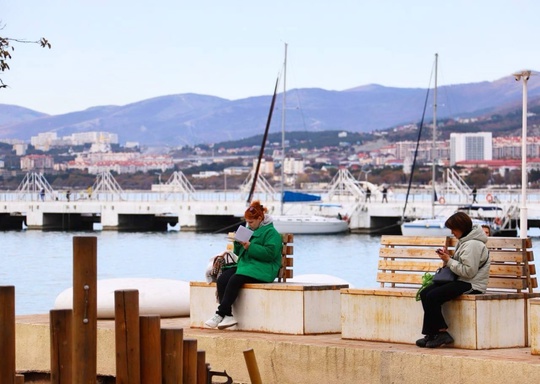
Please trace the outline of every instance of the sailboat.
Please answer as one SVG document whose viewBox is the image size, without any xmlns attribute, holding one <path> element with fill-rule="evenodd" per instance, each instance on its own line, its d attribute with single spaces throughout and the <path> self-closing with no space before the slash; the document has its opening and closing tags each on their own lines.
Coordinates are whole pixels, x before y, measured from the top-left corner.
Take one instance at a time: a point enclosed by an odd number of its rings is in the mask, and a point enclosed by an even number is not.
<svg viewBox="0 0 540 384">
<path fill-rule="evenodd" d="M 282 153 L 281 176 L 281 194 L 280 213 L 276 215 L 272 215 L 274 225 L 278 232 L 282 233 L 305 234 L 333 234 L 346 232 L 350 229 L 347 221 L 337 217 L 328 217 L 316 215 L 293 215 L 284 213 L 284 205 L 286 193 L 284 186 L 285 181 L 284 174 L 285 148 L 286 87 L 287 50 L 287 43 L 285 43 L 285 55 L 283 71 L 283 85 L 282 108 Z M 306 200 L 311 200 L 308 196 Z"/>
<path fill-rule="evenodd" d="M 436 187 L 435 189 L 436 169 L 435 153 L 436 143 L 437 113 L 437 82 L 438 60 L 438 54 L 435 54 L 434 88 L 433 105 L 433 115 L 432 162 L 432 182 L 431 201 L 432 217 L 424 219 L 417 219 L 409 222 L 403 221 L 401 225 L 401 231 L 403 236 L 452 236 L 450 229 L 446 228 L 445 223 L 448 216 L 435 216 Z M 490 222 L 473 218 L 472 220 L 474 225 L 487 225 L 491 227 Z"/>
</svg>

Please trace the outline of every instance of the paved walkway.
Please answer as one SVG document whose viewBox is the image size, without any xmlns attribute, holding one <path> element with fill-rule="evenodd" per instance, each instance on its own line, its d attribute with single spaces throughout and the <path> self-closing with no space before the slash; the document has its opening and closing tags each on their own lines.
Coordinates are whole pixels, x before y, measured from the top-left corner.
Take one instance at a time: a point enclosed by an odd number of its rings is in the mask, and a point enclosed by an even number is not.
<svg viewBox="0 0 540 384">
<path fill-rule="evenodd" d="M 230 368 L 230 365 L 244 365 L 244 361 L 238 361 L 240 352 L 250 347 L 254 348 L 260 366 L 270 360 L 275 359 L 276 364 L 285 364 L 274 356 L 280 353 L 279 349 L 288 349 L 292 368 L 306 358 L 298 349 L 307 351 L 307 359 L 319 354 L 323 354 L 321 361 L 327 361 L 342 352 L 348 358 L 361 355 L 360 359 L 356 358 L 353 364 L 362 367 L 371 366 L 371 370 L 385 368 L 383 360 L 390 360 L 400 355 L 400 361 L 408 370 L 415 361 L 420 374 L 425 375 L 425 366 L 430 365 L 432 370 L 441 367 L 449 361 L 461 371 L 461 381 L 468 371 L 483 367 L 476 375 L 480 375 L 482 379 L 476 378 L 475 382 L 503 383 L 504 374 L 496 371 L 509 371 L 508 363 L 515 363 L 519 365 L 510 364 L 511 369 L 524 374 L 530 380 L 540 382 L 540 356 L 532 355 L 530 348 L 521 348 L 486 350 L 468 350 L 453 348 L 423 349 L 413 345 L 347 340 L 342 339 L 340 334 L 316 335 L 284 335 L 228 330 L 200 329 L 189 328 L 189 318 L 162 319 L 162 327 L 178 327 L 184 329 L 184 338 L 197 338 L 200 348 L 207 352 L 207 361 L 211 362 L 213 369 L 223 371 L 223 367 L 235 377 L 241 377 L 243 373 Z M 49 325 L 49 315 L 17 316 L 16 323 L 38 325 Z M 99 320 L 98 329 L 114 329 L 114 320 Z M 395 379 L 396 372 L 392 372 L 392 383 L 413 383 L 414 381 L 404 373 L 402 379 Z M 223 351 L 229 347 L 236 356 L 236 360 L 223 360 Z M 386 382 L 383 372 L 379 372 L 377 383 Z M 279 369 L 272 367 L 274 375 L 279 377 Z M 328 367 L 320 367 L 324 374 L 328 371 Z M 373 356 L 367 361 L 366 354 Z M 263 368 L 261 373 L 268 374 Z M 344 378 L 343 382 L 352 382 Z M 392 370 L 400 368 L 393 366 Z M 445 358 L 451 357 L 452 361 Z M 271 345 L 268 349 L 265 345 Z M 277 380 L 272 382 L 281 383 Z"/>
</svg>

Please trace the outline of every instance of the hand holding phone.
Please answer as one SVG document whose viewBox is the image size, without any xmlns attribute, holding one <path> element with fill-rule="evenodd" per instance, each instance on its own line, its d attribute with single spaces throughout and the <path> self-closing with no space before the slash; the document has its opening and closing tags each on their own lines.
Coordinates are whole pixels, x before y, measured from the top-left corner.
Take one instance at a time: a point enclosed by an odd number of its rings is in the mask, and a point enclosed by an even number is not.
<svg viewBox="0 0 540 384">
<path fill-rule="evenodd" d="M 436 250 L 436 253 L 440 255 L 443 253 L 443 250 L 439 248 L 439 249 Z"/>
</svg>

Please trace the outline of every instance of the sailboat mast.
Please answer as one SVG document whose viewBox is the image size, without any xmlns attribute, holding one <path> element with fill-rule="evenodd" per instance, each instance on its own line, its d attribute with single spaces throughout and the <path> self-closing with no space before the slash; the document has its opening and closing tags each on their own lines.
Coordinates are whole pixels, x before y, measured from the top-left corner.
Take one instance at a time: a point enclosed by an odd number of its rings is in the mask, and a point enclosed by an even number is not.
<svg viewBox="0 0 540 384">
<path fill-rule="evenodd" d="M 438 60 L 438 53 L 435 53 L 435 60 L 434 92 L 433 107 L 433 122 L 432 145 L 432 207 L 432 217 L 436 216 L 435 215 L 435 210 L 436 190 L 435 186 L 436 182 L 436 149 L 437 127 L 437 94 Z"/>
<path fill-rule="evenodd" d="M 282 107 L 282 151 L 281 174 L 281 195 L 280 214 L 283 215 L 284 213 L 283 205 L 284 193 L 285 171 L 284 167 L 285 161 L 285 138 L 286 108 L 286 80 L 287 58 L 287 49 L 288 45 L 286 42 L 284 45 L 284 55 L 283 78 L 283 84 Z"/>
</svg>

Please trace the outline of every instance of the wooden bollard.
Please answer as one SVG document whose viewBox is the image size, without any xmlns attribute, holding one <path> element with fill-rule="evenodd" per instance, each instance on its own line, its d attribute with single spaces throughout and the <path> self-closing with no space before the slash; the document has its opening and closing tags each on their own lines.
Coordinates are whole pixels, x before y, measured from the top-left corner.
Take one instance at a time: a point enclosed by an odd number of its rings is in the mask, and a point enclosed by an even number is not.
<svg viewBox="0 0 540 384">
<path fill-rule="evenodd" d="M 247 367 L 249 376 L 250 378 L 250 382 L 253 384 L 262 384 L 262 381 L 258 367 L 253 349 L 248 349 L 243 352 Z"/>
<path fill-rule="evenodd" d="M 72 310 L 68 309 L 50 310 L 50 344 L 51 384 L 70 384 L 72 381 Z"/>
<path fill-rule="evenodd" d="M 140 339 L 141 383 L 162 383 L 162 378 L 161 355 L 160 316 L 156 315 L 147 315 L 145 316 L 140 316 Z"/>
<path fill-rule="evenodd" d="M 15 377 L 15 384 L 24 384 L 25 378 L 23 374 L 16 374 Z"/>
<path fill-rule="evenodd" d="M 72 320 L 73 328 L 73 351 L 72 384 L 95 384 L 97 373 L 97 237 L 73 237 L 73 316 Z"/>
<path fill-rule="evenodd" d="M 139 312 L 139 294 L 138 290 L 130 290 L 119 290 L 115 291 L 115 330 L 116 352 L 116 384 L 140 384 L 140 335 Z"/>
<path fill-rule="evenodd" d="M 183 384 L 197 384 L 197 339 L 183 339 Z"/>
<path fill-rule="evenodd" d="M 15 383 L 16 367 L 15 333 L 15 286 L 0 286 L 0 379 L 2 383 L 9 384 Z"/>
<path fill-rule="evenodd" d="M 162 365 L 163 384 L 175 384 L 182 383 L 183 377 L 183 328 L 161 328 L 161 335 Z"/>
<path fill-rule="evenodd" d="M 197 352 L 197 384 L 207 384 L 208 376 L 208 367 L 206 363 L 206 354 L 204 350 L 200 350 L 198 351 Z"/>
</svg>

